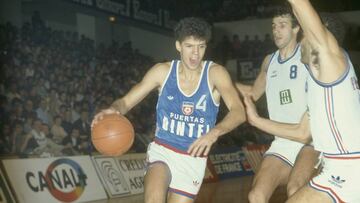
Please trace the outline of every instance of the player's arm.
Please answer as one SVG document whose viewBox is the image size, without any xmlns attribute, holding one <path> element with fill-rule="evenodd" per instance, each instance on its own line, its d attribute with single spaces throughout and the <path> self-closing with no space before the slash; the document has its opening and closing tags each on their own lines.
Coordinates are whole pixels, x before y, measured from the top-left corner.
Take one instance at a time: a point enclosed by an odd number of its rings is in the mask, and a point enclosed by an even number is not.
<svg viewBox="0 0 360 203">
<path fill-rule="evenodd" d="M 140 102 L 153 90 L 160 87 L 169 70 L 169 64 L 167 63 L 159 63 L 152 67 L 145 75 L 141 81 L 131 88 L 131 90 L 124 96 L 123 97 L 116 100 L 112 103 L 111 108 L 112 108 L 117 111 L 124 115 L 136 105 Z"/>
<path fill-rule="evenodd" d="M 266 132 L 275 136 L 280 137 L 299 142 L 304 143 L 309 143 L 312 138 L 311 138 L 309 122 L 308 114 L 309 113 L 305 112 L 301 119 L 300 123 L 296 124 L 281 123 L 264 118 L 260 117 L 257 113 L 256 108 L 250 97 L 245 97 L 244 100 L 246 108 L 247 117 L 250 124 Z"/>
<path fill-rule="evenodd" d="M 239 82 L 238 81 L 235 85 L 238 90 L 242 95 L 243 96 L 249 95 L 250 96 L 256 101 L 264 94 L 266 85 L 266 74 L 269 62 L 270 62 L 271 55 L 269 55 L 265 57 L 261 65 L 261 68 L 259 73 L 253 85 L 246 85 Z"/>
<path fill-rule="evenodd" d="M 202 155 L 207 156 L 210 150 L 212 145 L 220 136 L 225 134 L 232 130 L 240 124 L 245 121 L 244 107 L 237 93 L 236 89 L 233 84 L 229 74 L 224 67 L 217 64 L 213 64 L 209 72 L 209 77 L 210 83 L 212 83 L 214 87 L 214 91 L 221 96 L 229 111 L 222 121 L 218 122 L 214 128 L 213 128 L 205 135 L 196 140 L 189 148 L 188 152 L 193 156 L 200 156 Z"/>
<path fill-rule="evenodd" d="M 154 66 L 146 73 L 141 82 L 132 87 L 132 88 L 125 96 L 114 101 L 110 107 L 110 108 L 103 110 L 97 114 L 95 116 L 91 124 L 91 128 L 95 124 L 96 124 L 98 120 L 102 118 L 104 114 L 109 114 L 116 113 L 124 115 L 137 104 L 141 101 L 154 89 L 160 87 L 166 76 L 170 67 L 169 63 L 159 63 Z"/>
<path fill-rule="evenodd" d="M 335 38 L 331 32 L 323 25 L 319 16 L 311 4 L 309 0 L 288 0 L 292 7 L 295 15 L 299 22 L 306 38 L 310 44 L 313 50 L 311 55 L 318 55 L 319 59 L 318 61 L 320 73 L 318 79 L 322 82 L 329 83 L 334 81 L 338 79 L 345 71 L 346 67 L 346 63 L 344 54 L 342 50 L 339 46 Z"/>
</svg>

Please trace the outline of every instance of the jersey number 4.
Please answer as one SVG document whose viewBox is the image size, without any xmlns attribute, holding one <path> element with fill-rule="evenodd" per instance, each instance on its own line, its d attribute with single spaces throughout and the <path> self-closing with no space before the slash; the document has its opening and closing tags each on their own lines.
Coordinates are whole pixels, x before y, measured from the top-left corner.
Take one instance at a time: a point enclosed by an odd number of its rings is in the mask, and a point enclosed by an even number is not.
<svg viewBox="0 0 360 203">
<path fill-rule="evenodd" d="M 194 108 L 201 110 L 205 112 L 206 110 L 206 95 L 202 95 L 196 104 L 196 107 Z"/>
</svg>

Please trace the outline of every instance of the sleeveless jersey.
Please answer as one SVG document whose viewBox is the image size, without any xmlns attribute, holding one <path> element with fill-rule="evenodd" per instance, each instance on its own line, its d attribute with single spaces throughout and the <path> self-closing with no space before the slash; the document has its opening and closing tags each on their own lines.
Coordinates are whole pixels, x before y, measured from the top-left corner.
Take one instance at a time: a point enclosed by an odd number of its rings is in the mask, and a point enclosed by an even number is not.
<svg viewBox="0 0 360 203">
<path fill-rule="evenodd" d="M 289 123 L 298 123 L 307 108 L 306 91 L 306 81 L 308 76 L 308 72 L 304 64 L 300 62 L 301 55 L 300 46 L 297 45 L 292 56 L 282 62 L 279 51 L 276 51 L 272 56 L 270 60 L 267 72 L 266 94 L 268 110 L 270 119 L 280 122 Z M 275 139 L 279 139 L 276 136 Z"/>
<path fill-rule="evenodd" d="M 350 60 L 345 53 L 347 61 L 347 69 L 342 77 L 332 83 L 323 83 L 315 79 L 309 70 L 311 76 L 308 80 L 308 100 L 311 130 L 315 148 L 319 151 L 329 154 L 338 155 L 360 154 L 360 91 L 355 72 Z"/>
<path fill-rule="evenodd" d="M 197 87 L 191 95 L 186 95 L 180 88 L 178 76 L 178 72 L 180 61 L 176 60 L 172 61 L 170 70 L 160 92 L 156 108 L 157 114 L 155 141 L 157 143 L 181 153 L 186 153 L 189 147 L 195 140 L 209 131 L 215 125 L 219 106 L 214 100 L 209 83 L 209 70 L 212 62 L 208 61 L 204 61 L 204 65 Z"/>
</svg>

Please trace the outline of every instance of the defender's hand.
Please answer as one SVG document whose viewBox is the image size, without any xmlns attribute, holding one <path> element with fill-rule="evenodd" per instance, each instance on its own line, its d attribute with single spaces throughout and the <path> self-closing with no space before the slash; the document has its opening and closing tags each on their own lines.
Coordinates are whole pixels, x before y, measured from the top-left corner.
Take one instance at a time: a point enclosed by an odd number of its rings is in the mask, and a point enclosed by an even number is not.
<svg viewBox="0 0 360 203">
<path fill-rule="evenodd" d="M 246 108 L 247 117 L 248 121 L 251 125 L 255 125 L 255 121 L 259 116 L 257 112 L 256 107 L 251 97 L 246 96 L 245 98 L 244 96 L 244 101 Z"/>
</svg>

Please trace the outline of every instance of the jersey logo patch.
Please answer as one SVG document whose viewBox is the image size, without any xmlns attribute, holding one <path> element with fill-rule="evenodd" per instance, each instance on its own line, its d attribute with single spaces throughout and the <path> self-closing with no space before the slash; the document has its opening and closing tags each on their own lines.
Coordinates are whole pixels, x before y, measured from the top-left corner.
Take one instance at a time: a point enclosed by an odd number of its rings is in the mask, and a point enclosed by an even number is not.
<svg viewBox="0 0 360 203">
<path fill-rule="evenodd" d="M 199 186 L 200 182 L 196 180 L 195 181 L 194 179 L 193 184 L 195 187 Z"/>
<path fill-rule="evenodd" d="M 330 178 L 329 182 L 337 187 L 342 188 L 342 183 L 346 182 L 347 181 L 343 179 L 339 176 L 337 176 L 331 175 L 331 180 Z"/>
<path fill-rule="evenodd" d="M 280 94 L 280 104 L 282 105 L 292 103 L 292 99 L 290 89 L 287 89 L 279 92 Z"/>
<path fill-rule="evenodd" d="M 272 70 L 270 77 L 272 78 L 277 77 L 277 71 L 275 69 L 273 72 Z"/>
<path fill-rule="evenodd" d="M 192 102 L 183 102 L 182 106 L 182 110 L 183 114 L 188 116 L 192 114 L 194 110 L 194 103 Z"/>
</svg>

